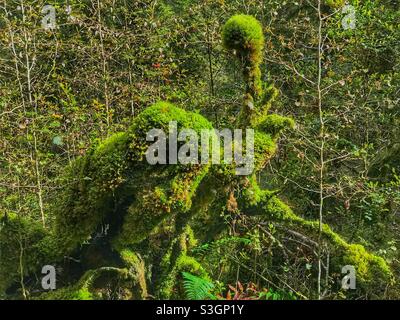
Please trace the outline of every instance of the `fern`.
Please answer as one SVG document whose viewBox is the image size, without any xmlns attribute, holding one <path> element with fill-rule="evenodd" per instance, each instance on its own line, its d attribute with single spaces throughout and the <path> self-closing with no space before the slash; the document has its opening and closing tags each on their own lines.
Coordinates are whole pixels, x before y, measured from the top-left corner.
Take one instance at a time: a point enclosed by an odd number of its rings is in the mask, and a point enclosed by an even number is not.
<svg viewBox="0 0 400 320">
<path fill-rule="evenodd" d="M 214 252 L 220 248 L 222 248 L 226 249 L 227 246 L 232 245 L 234 246 L 240 244 L 249 245 L 247 244 L 251 243 L 251 239 L 240 237 L 232 236 L 234 237 L 227 237 L 208 243 L 202 245 L 194 248 L 195 249 L 192 249 L 193 254 L 204 255 L 211 251 Z"/>
<path fill-rule="evenodd" d="M 201 278 L 186 272 L 182 272 L 184 279 L 183 286 L 184 286 L 187 299 L 194 300 L 215 299 L 215 298 L 210 292 L 214 287 L 213 283 L 203 278 Z"/>
</svg>

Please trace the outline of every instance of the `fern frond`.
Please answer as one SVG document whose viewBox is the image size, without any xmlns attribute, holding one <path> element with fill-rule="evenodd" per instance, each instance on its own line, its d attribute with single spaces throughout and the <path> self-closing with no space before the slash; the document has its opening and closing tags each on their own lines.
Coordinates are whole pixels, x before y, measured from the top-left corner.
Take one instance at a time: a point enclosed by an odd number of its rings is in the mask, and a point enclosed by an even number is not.
<svg viewBox="0 0 400 320">
<path fill-rule="evenodd" d="M 183 285 L 184 286 L 186 295 L 189 300 L 203 300 L 209 298 L 213 299 L 213 295 L 209 292 L 215 287 L 213 283 L 203 278 L 201 278 L 186 272 L 182 272 L 183 278 L 184 278 Z"/>
</svg>

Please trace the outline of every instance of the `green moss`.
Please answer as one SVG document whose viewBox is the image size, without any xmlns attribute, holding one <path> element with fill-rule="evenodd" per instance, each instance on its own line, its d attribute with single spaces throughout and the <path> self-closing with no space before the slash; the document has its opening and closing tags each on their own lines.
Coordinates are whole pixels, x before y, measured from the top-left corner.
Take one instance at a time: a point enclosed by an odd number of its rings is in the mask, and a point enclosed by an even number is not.
<svg viewBox="0 0 400 320">
<path fill-rule="evenodd" d="M 143 172 L 143 181 L 137 182 L 139 186 L 134 202 L 130 205 L 125 216 L 121 234 L 114 242 L 115 246 L 123 247 L 129 244 L 135 244 L 145 239 L 158 224 L 173 213 L 178 215 L 189 211 L 192 203 L 192 198 L 202 180 L 209 170 L 209 165 L 203 165 L 199 164 L 187 165 L 175 164 L 177 165 L 162 165 L 152 166 L 149 171 Z M 146 139 L 147 132 L 154 128 L 163 130 L 168 135 L 171 120 L 176 122 L 178 131 L 189 128 L 195 131 L 200 138 L 202 130 L 212 129 L 211 123 L 199 114 L 183 110 L 165 102 L 159 102 L 143 111 L 135 120 L 129 131 L 131 141 L 129 148 L 134 160 L 141 162 L 150 143 Z M 199 145 L 199 158 L 201 155 L 201 149 Z"/>
<path fill-rule="evenodd" d="M 225 24 L 222 31 L 222 37 L 224 46 L 230 50 L 237 50 L 241 55 L 246 56 L 249 52 L 257 54 L 251 58 L 254 58 L 253 63 L 260 63 L 262 58 L 262 52 L 264 45 L 264 37 L 262 27 L 259 21 L 258 21 L 252 16 L 240 14 L 231 17 Z"/>
<path fill-rule="evenodd" d="M 135 291 L 137 297 L 141 297 L 143 299 L 147 297 L 147 287 L 145 269 L 145 264 L 143 260 L 140 255 L 128 249 L 123 249 L 120 253 L 121 257 L 125 263 L 129 266 L 129 271 L 133 276 L 135 278 L 136 284 L 134 287 Z"/>
<path fill-rule="evenodd" d="M 129 130 L 129 133 L 132 140 L 130 147 L 130 150 L 133 158 L 139 161 L 143 160 L 149 144 L 146 140 L 147 133 L 152 129 L 161 129 L 168 135 L 170 122 L 175 121 L 177 124 L 177 130 L 179 131 L 183 129 L 192 129 L 200 136 L 202 129 L 211 129 L 213 128 L 210 122 L 200 114 L 186 111 L 167 102 L 157 102 L 157 103 L 146 109 L 136 118 Z M 199 149 L 199 156 L 201 154 Z"/>
<path fill-rule="evenodd" d="M 346 4 L 346 1 L 344 0 L 327 0 L 325 1 L 328 6 L 335 9 L 342 7 Z"/>
<path fill-rule="evenodd" d="M 71 286 L 66 288 L 60 289 L 43 294 L 37 299 L 42 300 L 94 300 L 94 297 L 91 292 L 89 292 L 87 288 L 75 289 L 75 286 Z"/>
<path fill-rule="evenodd" d="M 184 230 L 183 235 L 180 239 L 180 245 L 182 249 L 183 252 L 187 252 L 196 246 L 198 241 L 197 240 L 195 237 L 193 230 L 189 225 L 186 225 Z"/>
<path fill-rule="evenodd" d="M 113 287 L 117 287 L 119 291 L 124 291 L 124 298 L 131 299 L 131 298 L 138 299 L 141 297 L 134 295 L 134 290 L 133 288 L 136 284 L 134 277 L 127 269 L 122 269 L 110 267 L 103 267 L 101 268 L 87 271 L 76 284 L 41 294 L 37 299 L 46 300 L 100 300 L 109 299 L 108 292 L 113 290 Z M 104 292 L 103 288 L 107 288 L 107 292 Z"/>
<path fill-rule="evenodd" d="M 264 167 L 272 157 L 275 153 L 276 149 L 276 144 L 272 136 L 261 131 L 255 129 L 254 136 L 254 152 L 255 170 L 258 171 Z"/>
<path fill-rule="evenodd" d="M 57 232 L 63 240 L 65 251 L 70 252 L 81 243 L 90 238 L 102 220 L 114 212 L 116 204 L 128 201 L 132 203 L 127 212 L 122 234 L 120 239 L 122 248 L 127 243 L 136 243 L 145 238 L 154 227 L 173 211 L 184 211 L 189 209 L 191 205 L 191 198 L 200 182 L 208 170 L 208 166 L 196 165 L 190 166 L 176 165 L 151 167 L 147 165 L 147 170 L 139 166 L 144 160 L 145 152 L 151 143 L 146 140 L 147 133 L 153 128 L 162 129 L 168 135 L 170 121 L 176 121 L 178 130 L 189 128 L 194 130 L 200 135 L 202 129 L 212 129 L 211 123 L 199 114 L 183 110 L 165 102 L 159 102 L 143 111 L 134 121 L 128 132 L 115 134 L 103 142 L 100 142 L 88 152 L 86 156 L 77 160 L 68 171 L 65 179 L 69 181 L 68 187 L 62 193 L 54 208 L 56 216 Z M 134 176 L 136 180 L 135 187 L 131 181 Z M 131 187 L 126 188 L 127 182 Z M 151 168 L 154 172 L 150 173 Z"/>
<path fill-rule="evenodd" d="M 92 292 L 90 292 L 90 287 L 92 283 L 93 279 L 96 274 L 96 270 L 88 270 L 82 277 L 77 284 L 67 287 L 62 288 L 52 291 L 47 292 L 40 295 L 39 299 L 44 300 L 92 300 L 96 299 Z"/>
<path fill-rule="evenodd" d="M 263 115 L 267 114 L 271 106 L 273 101 L 277 98 L 279 93 L 277 89 L 275 87 L 273 83 L 269 83 L 265 82 L 263 84 L 263 94 L 261 104 L 261 108 L 260 113 Z"/>
<path fill-rule="evenodd" d="M 161 280 L 158 286 L 157 293 L 161 299 L 166 299 L 177 298 L 183 295 L 179 295 L 179 289 L 177 285 L 181 276 L 182 272 L 188 272 L 208 280 L 210 279 L 207 273 L 201 265 L 195 258 L 188 256 L 188 251 L 195 247 L 197 244 L 197 240 L 195 239 L 193 231 L 189 225 L 186 225 L 181 234 L 173 240 L 168 250 L 164 256 L 161 263 Z"/>
<path fill-rule="evenodd" d="M 268 214 L 268 215 L 274 219 L 285 220 L 293 219 L 295 217 L 292 211 L 288 205 L 287 205 L 277 197 L 273 196 L 266 202 L 266 206 L 264 208 Z"/>
<path fill-rule="evenodd" d="M 337 271 L 340 275 L 341 269 L 344 265 L 351 265 L 355 267 L 357 274 L 357 282 L 362 288 L 367 288 L 372 285 L 379 286 L 383 286 L 391 280 L 392 273 L 388 265 L 382 258 L 367 252 L 363 246 L 355 244 L 349 244 L 345 241 L 326 224 L 323 224 L 321 232 L 322 240 L 329 245 L 331 253 L 339 258 L 332 259 L 333 266 L 332 269 Z M 309 221 L 294 214 L 291 208 L 270 192 L 266 192 L 260 189 L 254 177 L 249 179 L 247 186 L 247 190 L 243 191 L 245 205 L 242 209 L 245 213 L 261 215 L 268 219 L 281 222 L 294 229 L 298 229 L 303 231 L 310 237 L 318 238 L 319 234 L 319 225 L 318 221 Z"/>
<path fill-rule="evenodd" d="M 267 201 L 273 196 L 274 192 L 272 191 L 266 190 L 262 190 L 257 182 L 256 177 L 257 176 L 253 174 L 253 175 L 247 178 L 246 182 L 245 182 L 242 190 L 243 200 L 244 205 L 242 205 L 243 210 L 247 210 L 249 207 L 256 206 L 263 201 Z"/>
<path fill-rule="evenodd" d="M 349 244 L 330 228 L 327 224 L 322 224 L 322 236 L 324 240 L 328 242 L 331 247 L 332 252 L 334 252 L 338 258 L 334 259 L 336 265 L 334 267 L 339 273 L 344 265 L 353 265 L 357 273 L 357 281 L 361 286 L 365 287 L 373 284 L 377 287 L 389 281 L 392 275 L 389 267 L 386 262 L 382 258 L 367 252 L 363 246 L 356 244 Z M 319 223 L 316 221 L 308 221 L 292 214 L 290 221 L 294 226 L 299 226 L 306 230 L 308 234 L 312 234 L 316 237 L 319 231 Z"/>
<path fill-rule="evenodd" d="M 158 291 L 159 298 L 164 299 L 178 298 L 180 295 L 177 291 L 177 285 L 181 276 L 182 272 L 187 272 L 196 275 L 209 281 L 211 280 L 207 273 L 198 261 L 194 258 L 183 253 L 178 256 L 172 268 L 166 273 L 164 278 Z"/>
<path fill-rule="evenodd" d="M 114 245 L 117 247 L 123 247 L 130 244 L 135 244 L 145 239 L 158 224 L 166 218 L 171 211 L 171 204 L 168 200 L 164 192 L 160 187 L 156 187 L 157 190 L 145 190 L 137 195 L 137 199 L 129 207 L 124 218 L 124 221 L 120 235 L 114 240 Z"/>
<path fill-rule="evenodd" d="M 120 244 L 115 244 L 121 246 L 138 243 L 148 237 L 153 230 L 165 219 L 173 214 L 181 215 L 188 212 L 191 207 L 191 200 L 193 195 L 197 189 L 201 179 L 202 179 L 209 168 L 205 166 L 199 166 L 195 169 L 184 171 L 184 169 L 179 173 L 165 171 L 166 175 L 166 181 L 164 185 L 161 180 L 153 180 L 150 187 L 138 192 L 136 199 L 128 209 L 125 216 L 121 234 L 115 241 Z"/>
<path fill-rule="evenodd" d="M 210 279 L 207 273 L 199 262 L 193 257 L 184 254 L 180 255 L 176 262 L 176 264 L 175 271 L 177 271 L 180 275 L 181 273 L 182 272 L 187 272 L 198 276 L 203 278 L 207 280 L 211 280 Z"/>
<path fill-rule="evenodd" d="M 52 208 L 56 218 L 56 232 L 60 239 L 64 247 L 65 253 L 71 252 L 80 244 L 86 240 L 88 240 L 105 216 L 113 212 L 114 204 L 114 196 L 118 196 L 117 188 L 125 182 L 127 169 L 129 165 L 127 156 L 128 144 L 128 135 L 125 133 L 119 133 L 112 136 L 91 149 L 85 157 L 79 158 L 69 167 L 65 175 L 66 187 L 57 198 Z"/>
<path fill-rule="evenodd" d="M 378 286 L 380 281 L 388 281 L 392 275 L 391 271 L 385 261 L 380 257 L 374 255 L 367 252 L 363 246 L 356 244 L 346 245 L 343 257 L 343 265 L 351 265 L 355 267 L 356 273 L 357 281 L 365 285 L 374 285 Z"/>
<path fill-rule="evenodd" d="M 295 124 L 293 120 L 293 119 L 275 114 L 270 114 L 272 115 L 267 115 L 262 121 L 262 122 L 257 125 L 257 130 L 259 130 L 266 133 L 271 135 L 273 138 L 277 138 L 278 136 L 281 132 L 282 131 L 287 128 L 293 128 Z"/>
<path fill-rule="evenodd" d="M 29 219 L 17 216 L 16 214 L 8 213 L 7 217 L 3 214 L 0 215 L 0 296 L 4 295 L 5 290 L 12 284 L 20 283 L 21 274 L 24 277 L 36 271 L 43 266 L 48 264 L 52 264 L 58 259 L 60 254 L 58 250 L 57 245 L 50 233 L 45 230 L 41 224 Z"/>
<path fill-rule="evenodd" d="M 224 46 L 229 50 L 234 50 L 237 56 L 244 62 L 243 71 L 248 87 L 246 91 L 254 97 L 262 96 L 262 89 L 261 72 L 259 66 L 262 61 L 264 44 L 264 37 L 261 24 L 252 16 L 242 14 L 231 17 L 225 24 L 222 31 L 222 38 Z"/>
<path fill-rule="evenodd" d="M 71 300 L 93 300 L 93 295 L 85 288 L 72 293 L 71 296 Z"/>
</svg>

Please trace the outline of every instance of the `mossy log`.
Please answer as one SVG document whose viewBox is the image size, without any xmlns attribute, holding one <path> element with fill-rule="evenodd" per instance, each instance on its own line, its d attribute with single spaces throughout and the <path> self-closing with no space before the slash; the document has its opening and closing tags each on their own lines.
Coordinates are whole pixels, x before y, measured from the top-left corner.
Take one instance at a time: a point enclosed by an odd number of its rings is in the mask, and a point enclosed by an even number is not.
<svg viewBox="0 0 400 320">
<path fill-rule="evenodd" d="M 188 164 L 151 165 L 146 162 L 145 155 L 150 143 L 146 139 L 147 132 L 155 127 L 168 132 L 169 123 L 175 120 L 178 130 L 189 128 L 199 133 L 204 129 L 212 129 L 214 125 L 200 114 L 183 110 L 165 102 L 161 102 L 149 107 L 136 117 L 128 130 L 114 135 L 103 141 L 96 141 L 86 155 L 75 160 L 66 170 L 63 177 L 65 186 L 51 206 L 49 213 L 55 220 L 53 228 L 49 230 L 26 218 L 10 214 L 1 216 L 0 245 L 0 297 L 18 296 L 20 286 L 26 278 L 39 273 L 42 265 L 59 263 L 69 256 L 82 257 L 83 246 L 95 245 L 100 235 L 101 245 L 109 249 L 115 259 L 106 258 L 100 255 L 96 259 L 96 269 L 91 269 L 90 264 L 81 263 L 78 275 L 69 285 L 46 294 L 32 293 L 31 298 L 54 299 L 103 299 L 112 297 L 104 289 L 111 284 L 118 284 L 123 292 L 117 297 L 125 299 L 145 299 L 151 296 L 158 298 L 182 298 L 182 292 L 177 283 L 183 270 L 208 279 L 209 275 L 199 262 L 190 256 L 190 250 L 200 239 L 195 239 L 191 226 L 200 224 L 208 237 L 216 237 L 223 231 L 224 225 L 204 224 L 204 214 L 218 216 L 232 195 L 236 199 L 240 213 L 261 216 L 267 221 L 276 221 L 296 229 L 302 230 L 312 238 L 319 238 L 319 226 L 317 222 L 306 220 L 298 216 L 271 191 L 261 189 L 256 181 L 255 174 L 264 168 L 275 152 L 281 131 L 295 126 L 292 119 L 267 112 L 278 93 L 273 86 L 262 82 L 260 70 L 264 41 L 261 24 L 251 16 L 240 15 L 230 18 L 223 30 L 223 39 L 225 47 L 241 59 L 247 87 L 242 110 L 236 124 L 240 128 L 251 128 L 255 130 L 254 149 L 255 162 L 254 173 L 249 176 L 237 176 L 233 165 Z M 357 269 L 361 286 L 381 286 L 391 279 L 391 272 L 384 260 L 366 251 L 362 246 L 347 243 L 327 225 L 322 225 L 322 235 L 324 243 L 334 248 L 337 258 L 332 267 L 337 269 L 344 264 L 353 264 Z M 109 230 L 106 234 L 100 232 L 106 224 Z"/>
</svg>

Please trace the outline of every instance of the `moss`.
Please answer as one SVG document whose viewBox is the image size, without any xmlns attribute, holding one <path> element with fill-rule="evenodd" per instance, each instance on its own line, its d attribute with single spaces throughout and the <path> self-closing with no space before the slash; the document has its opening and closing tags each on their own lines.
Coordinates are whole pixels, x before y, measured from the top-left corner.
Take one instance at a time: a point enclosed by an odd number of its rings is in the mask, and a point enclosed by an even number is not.
<svg viewBox="0 0 400 320">
<path fill-rule="evenodd" d="M 122 269 L 110 267 L 103 267 L 101 268 L 87 271 L 75 285 L 69 286 L 52 291 L 41 294 L 37 299 L 46 300 L 101 300 L 112 299 L 109 295 L 109 291 L 113 291 L 113 288 L 118 288 L 118 291 L 122 292 L 122 296 L 119 298 L 126 299 L 132 299 L 130 298 L 138 299 L 139 297 L 134 295 L 134 290 L 131 288 L 137 283 L 134 281 L 134 276 L 126 269 Z M 106 292 L 103 288 L 107 288 Z"/>
<path fill-rule="evenodd" d="M 177 298 L 182 295 L 177 292 L 177 285 L 181 276 L 182 272 L 187 272 L 196 275 L 209 281 L 211 280 L 207 273 L 198 261 L 194 258 L 182 253 L 176 260 L 173 266 L 164 277 L 160 287 L 158 291 L 159 298 L 164 299 L 170 299 Z"/>
<path fill-rule="evenodd" d="M 4 295 L 5 291 L 9 286 L 20 282 L 21 274 L 24 277 L 36 271 L 45 265 L 54 263 L 59 258 L 60 254 L 57 247 L 57 242 L 53 240 L 51 234 L 44 229 L 41 224 L 30 219 L 24 218 L 12 213 L 8 213 L 6 218 L 5 214 L 0 215 L 0 296 Z"/>
<path fill-rule="evenodd" d="M 191 198 L 197 189 L 201 179 L 203 178 L 209 167 L 199 166 L 197 168 L 176 174 L 167 172 L 165 184 L 158 180 L 154 180 L 149 188 L 138 192 L 136 199 L 128 209 L 125 216 L 121 234 L 115 241 L 121 246 L 138 243 L 146 238 L 164 219 L 173 214 L 181 215 L 188 212 L 191 207 Z"/>
<path fill-rule="evenodd" d="M 72 293 L 71 296 L 71 300 L 93 300 L 93 296 L 85 287 L 84 289 L 80 289 L 77 291 Z"/>
<path fill-rule="evenodd" d="M 248 87 L 248 91 L 254 98 L 262 95 L 262 89 L 261 72 L 259 66 L 262 61 L 264 44 L 264 37 L 261 24 L 252 16 L 242 14 L 231 17 L 225 24 L 222 31 L 222 37 L 224 46 L 229 50 L 233 50 L 244 63 L 244 74 Z"/>
<path fill-rule="evenodd" d="M 339 235 L 332 231 L 328 225 L 324 224 L 322 234 L 323 238 L 328 242 L 332 252 L 338 257 L 333 259 L 331 269 L 341 274 L 341 268 L 346 265 L 354 266 L 356 273 L 358 290 L 359 289 L 364 292 L 373 291 L 377 292 L 384 289 L 392 280 L 393 275 L 388 265 L 383 258 L 368 252 L 362 245 L 356 244 L 347 244 Z M 319 227 L 318 223 L 310 224 L 300 220 L 297 220 L 302 226 L 313 227 L 313 231 L 316 235 Z"/>
<path fill-rule="evenodd" d="M 136 296 L 143 299 L 147 297 L 147 287 L 145 271 L 145 265 L 143 260 L 140 255 L 128 249 L 123 249 L 120 253 L 122 260 L 127 264 L 129 268 L 129 272 L 134 276 L 136 280 L 136 284 L 135 288 Z"/>
<path fill-rule="evenodd" d="M 257 130 L 259 130 L 268 134 L 270 134 L 273 138 L 277 138 L 278 136 L 281 132 L 282 131 L 287 128 L 293 128 L 295 124 L 293 120 L 293 119 L 275 114 L 273 114 L 266 116 L 262 121 L 262 122 L 257 125 Z"/>
<path fill-rule="evenodd" d="M 380 257 L 367 252 L 363 246 L 358 244 L 349 244 L 330 228 L 327 224 L 322 224 L 322 236 L 325 241 L 327 241 L 337 258 L 333 259 L 334 263 L 334 269 L 340 273 L 341 269 L 344 265 L 353 265 L 357 273 L 357 281 L 361 286 L 365 288 L 373 284 L 377 287 L 390 281 L 392 273 L 385 260 Z M 293 225 L 302 227 L 303 229 L 307 230 L 308 234 L 313 234 L 317 237 L 319 230 L 319 223 L 316 221 L 308 221 L 292 214 L 290 221 Z"/>
<path fill-rule="evenodd" d="M 248 15 L 240 14 L 231 17 L 223 27 L 222 34 L 223 43 L 226 48 L 232 50 L 237 50 L 240 54 L 244 56 L 248 54 L 248 52 L 257 53 L 253 61 L 255 63 L 260 63 L 262 58 L 261 54 L 264 46 L 264 37 L 261 24 L 253 17 Z"/>
<path fill-rule="evenodd" d="M 365 289 L 372 285 L 379 286 L 384 286 L 387 282 L 391 280 L 392 273 L 388 265 L 382 258 L 367 252 L 363 246 L 356 244 L 349 244 L 330 228 L 327 224 L 323 224 L 321 232 L 322 240 L 329 246 L 331 255 L 338 257 L 332 260 L 332 269 L 340 274 L 341 268 L 345 265 L 353 265 L 357 273 L 357 282 Z M 254 176 L 249 178 L 246 184 L 246 188 L 242 193 L 244 197 L 243 202 L 242 209 L 245 213 L 250 214 L 262 215 L 265 218 L 280 222 L 291 228 L 302 230 L 310 237 L 318 238 L 319 234 L 319 225 L 318 221 L 309 221 L 294 214 L 291 208 L 270 191 L 262 190 L 258 185 Z"/>
<path fill-rule="evenodd" d="M 182 249 L 182 251 L 187 252 L 193 248 L 196 247 L 198 241 L 197 240 L 195 237 L 193 229 L 188 225 L 186 225 L 184 231 L 183 235 L 180 239 L 180 245 Z"/>
<path fill-rule="evenodd" d="M 363 246 L 356 244 L 346 245 L 344 252 L 343 259 L 343 265 L 351 265 L 355 267 L 356 273 L 357 281 L 365 285 L 374 285 L 378 286 L 380 281 L 384 282 L 388 281 L 392 275 L 391 271 L 386 263 L 382 258 L 367 252 Z"/>
<path fill-rule="evenodd" d="M 93 295 L 87 288 L 75 289 L 75 286 L 65 288 L 61 289 L 42 294 L 38 299 L 41 300 L 94 300 L 94 296 Z"/>
<path fill-rule="evenodd" d="M 200 263 L 193 257 L 183 254 L 181 255 L 180 255 L 176 262 L 175 273 L 176 271 L 179 275 L 183 272 L 187 272 L 198 276 L 204 278 L 202 279 L 211 280 L 209 276 Z"/>
<path fill-rule="evenodd" d="M 132 141 L 130 145 L 130 150 L 133 158 L 139 161 L 143 161 L 149 143 L 146 139 L 147 133 L 152 129 L 161 129 L 168 135 L 170 122 L 174 120 L 177 124 L 177 131 L 190 128 L 200 135 L 202 129 L 212 129 L 213 127 L 209 121 L 198 113 L 189 112 L 179 108 L 168 102 L 157 102 L 157 103 L 146 109 L 137 117 L 129 129 L 129 133 Z M 201 155 L 200 148 L 199 150 L 199 156 Z"/>
<path fill-rule="evenodd" d="M 88 270 L 82 277 L 77 284 L 41 294 L 38 298 L 41 300 L 93 300 L 96 298 L 91 291 L 90 293 L 90 288 L 93 278 L 96 273 L 94 270 Z"/>
<path fill-rule="evenodd" d="M 121 186 L 125 180 L 126 171 L 129 165 L 127 157 L 128 143 L 128 135 L 125 133 L 119 133 L 112 136 L 91 149 L 85 157 L 77 159 L 67 171 L 64 178 L 67 182 L 66 187 L 57 198 L 52 209 L 56 217 L 56 232 L 61 239 L 66 254 L 72 251 L 80 244 L 89 239 L 100 223 L 107 215 L 113 212 L 114 204 L 114 195 L 118 196 L 117 188 Z"/>
<path fill-rule="evenodd" d="M 193 231 L 189 225 L 186 225 L 181 234 L 173 240 L 168 250 L 164 256 L 161 263 L 161 280 L 158 286 L 157 293 L 160 299 L 166 299 L 177 298 L 182 296 L 177 285 L 183 271 L 188 272 L 208 280 L 210 279 L 207 273 L 201 265 L 195 258 L 188 256 L 188 251 L 195 247 L 197 244 L 197 240 L 195 239 Z"/>
<path fill-rule="evenodd" d="M 258 171 L 264 167 L 275 153 L 276 151 L 276 144 L 272 136 L 261 131 L 257 130 L 254 133 L 254 152 L 255 170 Z"/>
<path fill-rule="evenodd" d="M 270 217 L 274 219 L 283 220 L 287 220 L 292 219 L 295 217 L 292 211 L 288 205 L 287 205 L 277 197 L 273 196 L 266 202 L 266 206 L 264 208 Z"/>
<path fill-rule="evenodd" d="M 247 210 L 249 207 L 256 206 L 262 201 L 268 201 L 268 199 L 274 195 L 274 192 L 269 190 L 262 190 L 257 182 L 255 173 L 252 176 L 248 177 L 241 187 L 242 193 L 242 203 L 245 204 L 241 206 L 243 210 Z"/>
<path fill-rule="evenodd" d="M 261 102 L 262 107 L 260 111 L 262 115 L 267 114 L 270 108 L 273 101 L 277 98 L 279 93 L 277 89 L 275 87 L 273 83 L 269 83 L 265 82 L 263 84 L 263 94 Z"/>
<path fill-rule="evenodd" d="M 143 162 L 145 153 L 150 143 L 146 139 L 147 133 L 154 128 L 162 129 L 168 134 L 170 121 L 176 121 L 177 129 L 190 128 L 194 130 L 200 135 L 202 129 L 212 129 L 211 123 L 199 114 L 185 111 L 165 102 L 159 102 L 143 111 L 134 121 L 127 133 L 119 133 L 112 136 L 91 149 L 85 157 L 78 159 L 68 171 L 66 175 L 66 180 L 73 181 L 62 193 L 54 209 L 57 219 L 57 232 L 63 238 L 63 242 L 66 252 L 70 252 L 81 243 L 90 238 L 102 220 L 107 219 L 115 210 L 115 206 L 119 203 L 129 201 L 133 204 L 128 207 L 122 238 L 123 242 L 135 243 L 145 238 L 153 228 L 174 210 L 187 211 L 191 204 L 191 198 L 200 182 L 208 170 L 208 166 L 188 166 L 178 165 L 153 167 L 155 173 L 149 174 L 149 171 L 140 172 L 139 164 Z M 135 175 L 137 186 L 126 189 L 124 186 Z M 126 243 L 120 243 L 123 248 Z M 135 192 L 139 193 L 134 197 Z"/>
<path fill-rule="evenodd" d="M 129 207 L 125 216 L 121 234 L 114 242 L 116 246 L 123 247 L 129 244 L 135 244 L 145 239 L 158 224 L 173 213 L 178 215 L 189 211 L 192 203 L 191 199 L 195 193 L 200 183 L 209 170 L 209 165 L 186 165 L 176 164 L 174 165 L 159 165 L 151 167 L 152 171 L 143 172 L 144 178 L 133 203 Z M 137 161 L 143 161 L 149 142 L 145 140 L 147 132 L 154 128 L 160 129 L 168 134 L 170 122 L 175 120 L 178 131 L 189 128 L 193 130 L 200 136 L 202 130 L 212 129 L 211 123 L 199 114 L 185 111 L 165 102 L 159 102 L 143 111 L 135 120 L 129 130 L 131 139 L 129 147 L 132 157 Z M 202 152 L 199 145 L 199 158 Z"/>
<path fill-rule="evenodd" d="M 328 6 L 335 9 L 343 7 L 346 3 L 346 1 L 344 0 L 327 0 L 325 1 Z"/>
</svg>

